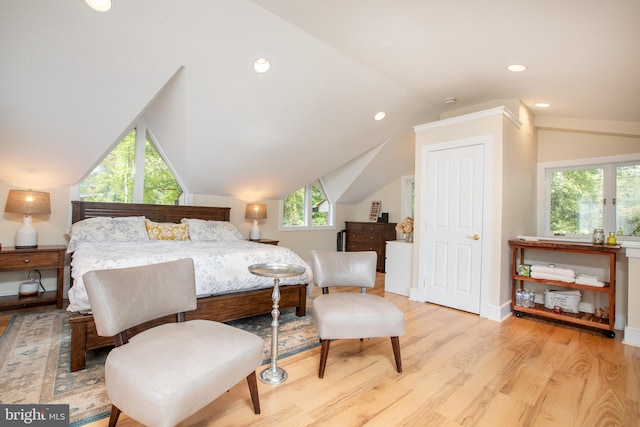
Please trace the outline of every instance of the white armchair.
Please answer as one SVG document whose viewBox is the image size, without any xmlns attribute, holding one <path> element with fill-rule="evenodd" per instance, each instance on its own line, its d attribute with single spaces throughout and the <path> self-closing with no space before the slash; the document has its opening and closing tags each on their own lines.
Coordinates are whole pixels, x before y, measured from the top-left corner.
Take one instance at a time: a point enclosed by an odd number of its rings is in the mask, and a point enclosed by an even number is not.
<svg viewBox="0 0 640 427">
<path fill-rule="evenodd" d="M 196 309 L 195 277 L 192 258 L 132 268 L 93 271 L 83 274 L 98 334 L 102 336 L 114 336 L 116 347 L 108 354 L 105 364 L 105 380 L 108 396 L 113 405 L 109 425 L 114 427 L 121 411 L 146 426 L 173 426 L 201 409 L 243 379 L 247 378 L 255 414 L 260 414 L 260 408 L 255 369 L 261 364 L 263 340 L 254 334 L 217 322 L 205 320 L 185 320 L 185 312 Z M 139 333 L 129 340 L 126 329 L 175 313 L 178 322 L 161 324 Z"/>
<path fill-rule="evenodd" d="M 376 251 L 357 252 L 311 251 L 314 283 L 323 290 L 323 295 L 316 297 L 313 302 L 312 317 L 321 341 L 321 356 L 318 376 L 323 379 L 331 340 L 336 339 L 347 339 L 383 337 L 391 337 L 397 372 L 402 372 L 402 368 L 399 339 L 404 333 L 404 313 L 390 302 L 376 295 L 366 294 L 366 289 L 375 287 L 377 256 Z M 342 292 L 328 293 L 328 287 L 353 286 L 362 287 L 362 292 Z"/>
</svg>

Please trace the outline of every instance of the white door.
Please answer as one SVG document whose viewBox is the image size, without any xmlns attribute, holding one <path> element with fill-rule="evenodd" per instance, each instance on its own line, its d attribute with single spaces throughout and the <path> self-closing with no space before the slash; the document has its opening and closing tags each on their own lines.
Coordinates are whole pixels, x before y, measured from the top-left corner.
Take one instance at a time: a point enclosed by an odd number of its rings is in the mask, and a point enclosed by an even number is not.
<svg viewBox="0 0 640 427">
<path fill-rule="evenodd" d="M 419 274 L 425 281 L 426 300 L 430 302 L 478 314 L 480 310 L 482 255 L 483 165 L 484 144 L 477 144 L 427 152 L 426 171 L 422 188 L 426 190 L 421 197 L 421 208 L 425 215 L 426 223 L 420 238 L 421 250 L 421 269 L 425 270 Z"/>
</svg>

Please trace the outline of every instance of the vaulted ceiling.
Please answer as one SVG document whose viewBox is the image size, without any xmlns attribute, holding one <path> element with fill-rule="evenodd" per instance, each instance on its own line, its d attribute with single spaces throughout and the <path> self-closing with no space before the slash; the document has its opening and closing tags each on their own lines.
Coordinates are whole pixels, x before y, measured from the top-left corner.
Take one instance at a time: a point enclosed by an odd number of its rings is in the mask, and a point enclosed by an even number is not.
<svg viewBox="0 0 640 427">
<path fill-rule="evenodd" d="M 420 0 L 114 0 L 114 9 L 104 14 L 92 10 L 82 1 L 21 0 L 0 2 L 0 181 L 37 188 L 76 184 L 143 117 L 170 163 L 192 193 L 234 196 L 247 201 L 279 197 L 324 176 L 332 184 L 330 197 L 337 202 L 356 203 L 413 166 L 413 126 L 431 121 L 452 110 L 499 99 L 521 100 L 535 115 L 640 122 L 640 2 L 636 0 L 543 0 L 525 3 L 508 0 L 462 1 Z M 258 57 L 270 59 L 271 71 L 258 75 L 251 66 Z M 515 63 L 528 65 L 528 71 L 511 74 L 505 66 Z M 386 118 L 378 122 L 372 119 L 377 111 L 386 111 Z M 549 102 L 549 109 L 534 107 L 535 102 Z M 458 100 L 455 104 L 442 103 L 451 96 Z"/>
</svg>

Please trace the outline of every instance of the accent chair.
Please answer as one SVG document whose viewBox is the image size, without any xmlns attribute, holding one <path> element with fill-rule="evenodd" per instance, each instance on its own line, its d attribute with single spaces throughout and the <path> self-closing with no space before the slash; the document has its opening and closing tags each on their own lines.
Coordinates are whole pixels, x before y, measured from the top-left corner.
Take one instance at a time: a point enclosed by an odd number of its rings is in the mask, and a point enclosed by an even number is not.
<svg viewBox="0 0 640 427">
<path fill-rule="evenodd" d="M 174 426 L 198 411 L 245 378 L 248 383 L 254 412 L 259 415 L 260 409 L 255 369 L 262 363 L 263 339 L 253 334 L 222 323 L 206 320 L 185 320 L 185 312 L 196 309 L 195 277 L 193 260 L 189 258 L 138 267 L 91 271 L 83 275 L 98 334 L 102 336 L 113 336 L 116 347 L 108 354 L 105 364 L 105 383 L 112 406 L 109 426 L 115 426 L 121 411 L 146 426 Z M 126 329 L 175 313 L 177 321 L 158 325 L 137 334 L 129 339 Z"/>
<path fill-rule="evenodd" d="M 390 336 L 394 355 L 397 372 L 402 372 L 402 368 L 399 339 L 404 333 L 404 313 L 393 304 L 379 296 L 366 293 L 366 288 L 374 288 L 376 279 L 377 255 L 376 251 L 350 252 L 340 252 L 315 250 L 311 252 L 314 283 L 322 289 L 323 294 L 314 299 L 312 309 L 312 318 L 321 342 L 321 356 L 318 377 L 324 377 L 331 340 L 340 339 L 360 339 Z M 328 293 L 330 287 L 361 287 L 361 292 L 344 291 Z"/>
</svg>

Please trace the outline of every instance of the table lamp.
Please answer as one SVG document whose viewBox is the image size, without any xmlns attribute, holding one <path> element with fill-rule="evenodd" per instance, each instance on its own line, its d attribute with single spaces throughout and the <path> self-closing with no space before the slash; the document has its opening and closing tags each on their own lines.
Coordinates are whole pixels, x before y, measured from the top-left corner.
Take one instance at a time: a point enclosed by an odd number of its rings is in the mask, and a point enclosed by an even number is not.
<svg viewBox="0 0 640 427">
<path fill-rule="evenodd" d="M 267 219 L 267 210 L 265 204 L 247 204 L 245 214 L 245 219 L 253 219 L 253 225 L 250 232 L 250 240 L 255 241 L 260 240 L 260 230 L 258 224 L 258 219 Z"/>
<path fill-rule="evenodd" d="M 32 223 L 32 214 L 51 214 L 50 201 L 50 194 L 46 192 L 39 192 L 30 190 L 10 190 L 7 199 L 5 208 L 5 212 L 24 214 L 22 227 L 16 232 L 15 249 L 26 249 L 37 248 L 37 232 Z"/>
</svg>

